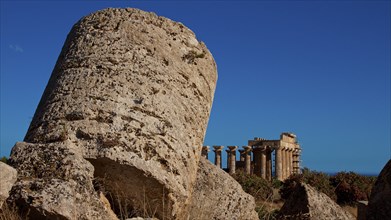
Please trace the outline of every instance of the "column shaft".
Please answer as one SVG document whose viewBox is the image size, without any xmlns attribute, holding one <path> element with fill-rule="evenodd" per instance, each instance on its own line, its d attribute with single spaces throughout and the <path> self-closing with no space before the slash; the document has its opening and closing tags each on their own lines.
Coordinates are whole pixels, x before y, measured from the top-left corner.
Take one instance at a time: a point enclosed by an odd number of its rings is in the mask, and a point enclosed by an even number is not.
<svg viewBox="0 0 391 220">
<path fill-rule="evenodd" d="M 230 161 L 231 155 L 229 150 L 226 150 L 227 156 L 227 162 L 226 160 L 227 164 L 227 168 L 229 171 L 230 167 Z"/>
<path fill-rule="evenodd" d="M 288 150 L 286 147 L 284 151 L 285 156 L 284 160 L 285 158 L 284 164 L 285 168 L 284 181 L 287 177 L 288 179 L 289 171 L 289 161 L 288 156 L 289 152 L 288 154 Z"/>
<path fill-rule="evenodd" d="M 272 150 L 267 150 L 266 155 L 266 179 L 270 181 L 272 180 Z"/>
<path fill-rule="evenodd" d="M 251 146 L 244 146 L 243 149 L 244 149 L 245 163 L 245 173 L 247 174 L 251 174 L 251 150 L 252 150 Z"/>
<path fill-rule="evenodd" d="M 221 152 L 224 147 L 222 146 L 213 146 L 215 154 L 215 165 L 219 167 L 219 168 L 223 168 L 222 167 Z"/>
<path fill-rule="evenodd" d="M 261 177 L 265 179 L 266 179 L 266 174 L 267 170 L 266 169 L 266 165 L 267 161 L 266 160 L 266 156 L 267 150 L 265 149 L 264 148 L 261 152 Z"/>
<path fill-rule="evenodd" d="M 282 175 L 283 175 L 282 172 L 282 156 L 281 149 L 280 147 L 275 150 L 275 167 L 276 171 L 275 169 L 276 178 L 281 181 L 283 180 Z"/>
<path fill-rule="evenodd" d="M 260 176 L 261 174 L 261 149 L 259 148 L 255 148 L 254 150 L 253 148 L 253 152 L 254 168 L 254 174 Z"/>
<path fill-rule="evenodd" d="M 239 152 L 240 157 L 240 161 L 244 162 L 245 160 L 245 153 L 243 149 L 238 150 Z"/>
<path fill-rule="evenodd" d="M 201 156 L 207 159 L 208 159 L 208 153 L 210 150 L 209 151 L 209 146 L 203 146 L 202 148 L 202 152 Z"/>
<path fill-rule="evenodd" d="M 282 179 L 285 180 L 286 176 L 286 164 L 287 166 L 286 159 L 286 150 L 284 149 L 283 148 L 281 152 L 282 154 Z"/>
<path fill-rule="evenodd" d="M 292 175 L 293 171 L 292 156 L 292 150 L 291 148 L 288 152 L 288 166 L 289 170 L 288 173 L 288 177 Z"/>
<path fill-rule="evenodd" d="M 236 149 L 239 147 L 235 146 L 228 146 L 229 150 L 229 156 L 230 154 L 229 161 L 229 172 L 231 175 L 235 173 L 236 171 Z"/>
</svg>

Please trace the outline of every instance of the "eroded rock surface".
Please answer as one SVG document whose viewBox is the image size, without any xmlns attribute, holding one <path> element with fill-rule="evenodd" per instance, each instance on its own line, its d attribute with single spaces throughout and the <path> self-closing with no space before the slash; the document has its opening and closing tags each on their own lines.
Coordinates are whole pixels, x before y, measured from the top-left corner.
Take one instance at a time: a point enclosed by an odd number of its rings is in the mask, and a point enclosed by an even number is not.
<svg viewBox="0 0 391 220">
<path fill-rule="evenodd" d="M 2 162 L 0 162 L 0 210 L 5 200 L 8 198 L 9 194 L 10 191 L 14 183 L 16 182 L 17 178 L 17 172 L 15 169 L 8 165 Z"/>
<path fill-rule="evenodd" d="M 221 169 L 211 163 L 206 159 L 202 157 L 200 161 L 196 184 L 194 189 L 191 209 L 190 214 L 190 219 L 210 219 L 223 220 L 227 219 L 238 220 L 253 220 L 258 219 L 258 215 L 255 211 L 255 205 L 254 198 L 248 194 L 244 192 L 239 183 L 234 180 L 231 176 Z"/>
<path fill-rule="evenodd" d="M 280 211 L 281 216 L 279 217 L 282 219 L 308 219 L 315 220 L 322 219 L 351 220 L 355 219 L 352 215 L 344 210 L 336 203 L 333 200 L 323 193 L 319 192 L 312 187 L 303 183 L 296 188 L 296 189 L 286 201 Z"/>
<path fill-rule="evenodd" d="M 390 218 L 391 214 L 391 161 L 390 159 L 380 173 L 372 190 L 367 209 L 367 219 L 371 220 L 380 219 L 386 219 Z"/>
<path fill-rule="evenodd" d="M 12 189 L 11 198 L 22 211 L 23 216 L 28 216 L 29 219 L 117 219 L 112 213 L 111 209 L 106 208 L 104 202 L 100 200 L 99 192 L 95 191 L 92 180 L 94 172 L 94 167 L 82 157 L 80 150 L 70 141 L 66 141 L 61 143 L 38 144 L 19 142 L 14 146 L 11 153 L 12 157 L 11 162 L 18 171 L 18 180 Z"/>
<path fill-rule="evenodd" d="M 193 32 L 181 24 L 162 17 L 135 9 L 105 9 L 82 18 L 72 29 L 68 36 L 25 138 L 25 143 L 19 143 L 15 146 L 11 156 L 14 165 L 20 172 L 17 185 L 13 190 L 15 200 L 42 216 L 59 217 L 69 219 L 109 219 L 108 214 L 104 212 L 101 217 L 95 218 L 95 211 L 103 209 L 104 205 L 99 199 L 101 191 L 110 202 L 117 214 L 125 208 L 135 216 L 141 216 L 144 212 L 143 207 L 152 207 L 155 216 L 167 219 L 187 219 L 192 190 L 196 177 L 200 153 L 212 103 L 217 77 L 215 61 L 205 45 L 197 40 Z M 82 202 L 87 199 L 92 202 Z M 74 193 L 77 197 L 71 197 Z"/>
</svg>

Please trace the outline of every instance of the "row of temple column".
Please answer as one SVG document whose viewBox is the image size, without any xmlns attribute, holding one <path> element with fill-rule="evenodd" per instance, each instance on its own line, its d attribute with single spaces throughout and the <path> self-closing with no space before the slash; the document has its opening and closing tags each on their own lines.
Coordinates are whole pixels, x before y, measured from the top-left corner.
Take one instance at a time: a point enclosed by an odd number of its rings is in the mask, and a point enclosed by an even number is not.
<svg viewBox="0 0 391 220">
<path fill-rule="evenodd" d="M 300 153 L 300 149 L 279 147 L 274 149 L 267 147 L 262 148 L 253 148 L 254 160 L 254 173 L 256 174 L 260 173 L 260 176 L 265 179 L 270 180 L 272 179 L 272 155 L 273 149 L 275 152 L 275 177 L 279 180 L 284 180 L 293 174 L 298 174 L 300 171 L 299 157 Z"/>
<path fill-rule="evenodd" d="M 236 150 L 239 148 L 236 146 L 228 146 L 228 149 L 226 150 L 227 154 L 227 168 L 230 174 L 234 174 L 236 171 Z M 250 174 L 251 172 L 251 147 L 249 146 L 244 146 L 243 149 L 239 150 L 240 154 L 240 161 L 244 161 L 245 163 L 244 169 L 246 173 Z M 213 146 L 215 154 L 215 165 L 219 167 L 220 168 L 222 168 L 222 151 L 224 148 L 224 146 Z M 203 146 L 202 151 L 202 156 L 208 159 L 209 146 Z"/>
<path fill-rule="evenodd" d="M 298 174 L 300 171 L 299 159 L 300 149 L 279 147 L 274 149 L 270 147 L 259 147 L 243 146 L 243 149 L 239 149 L 240 155 L 240 160 L 242 162 L 245 173 L 258 175 L 267 180 L 272 180 L 273 173 L 272 156 L 273 149 L 275 152 L 275 177 L 279 180 L 284 180 L 292 174 Z M 227 153 L 227 168 L 230 174 L 234 174 L 236 170 L 236 154 L 237 146 L 228 146 Z M 225 146 L 213 146 L 215 154 L 215 165 L 222 168 L 222 151 Z M 202 149 L 202 156 L 208 159 L 209 146 L 204 146 Z M 251 161 L 251 152 L 253 152 L 253 161 Z"/>
</svg>

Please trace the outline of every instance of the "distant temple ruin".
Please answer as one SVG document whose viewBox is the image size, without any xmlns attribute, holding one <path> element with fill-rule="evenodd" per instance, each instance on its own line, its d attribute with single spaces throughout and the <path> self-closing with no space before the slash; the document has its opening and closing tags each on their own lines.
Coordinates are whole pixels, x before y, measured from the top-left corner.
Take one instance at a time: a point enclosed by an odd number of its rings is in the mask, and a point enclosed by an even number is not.
<svg viewBox="0 0 391 220">
<path fill-rule="evenodd" d="M 234 174 L 237 168 L 242 169 L 248 174 L 255 174 L 267 180 L 271 181 L 273 176 L 277 179 L 282 181 L 288 178 L 292 174 L 300 174 L 300 157 L 301 149 L 294 134 L 290 133 L 282 133 L 279 140 L 268 140 L 256 137 L 254 140 L 249 140 L 247 146 L 243 146 L 243 149 L 239 149 L 240 156 L 240 160 L 236 161 L 236 154 L 237 146 L 228 146 L 227 153 L 227 170 L 230 174 Z M 213 146 L 215 154 L 215 165 L 222 168 L 222 151 L 225 146 Z M 209 146 L 203 146 L 202 151 L 202 156 L 208 159 Z"/>
</svg>

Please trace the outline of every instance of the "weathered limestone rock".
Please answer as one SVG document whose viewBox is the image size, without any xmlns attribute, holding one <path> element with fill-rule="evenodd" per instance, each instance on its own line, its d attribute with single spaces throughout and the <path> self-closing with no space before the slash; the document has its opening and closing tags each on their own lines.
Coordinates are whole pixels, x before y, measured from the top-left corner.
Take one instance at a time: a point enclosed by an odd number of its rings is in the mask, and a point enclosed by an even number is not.
<svg viewBox="0 0 391 220">
<path fill-rule="evenodd" d="M 196 182 L 194 190 L 190 212 L 190 219 L 208 219 L 223 220 L 227 219 L 238 220 L 246 219 L 247 220 L 258 219 L 258 215 L 255 211 L 255 202 L 252 196 L 244 192 L 240 185 L 228 174 L 221 169 L 214 165 L 204 158 L 201 158 Z"/>
<path fill-rule="evenodd" d="M 181 24 L 162 17 L 135 9 L 105 9 L 82 18 L 72 29 L 68 36 L 25 138 L 25 143 L 18 143 L 11 156 L 16 167 L 21 171 L 14 197 L 20 196 L 25 206 L 35 210 L 42 215 L 54 213 L 69 219 L 91 218 L 85 215 L 86 209 L 95 209 L 99 203 L 99 193 L 92 193 L 93 179 L 98 191 L 103 191 L 118 215 L 121 205 L 118 201 L 126 202 L 127 208 L 137 215 L 146 205 L 154 208 L 157 218 L 186 219 L 201 152 L 202 145 L 212 103 L 217 77 L 215 61 L 205 45 L 197 40 L 193 32 Z M 82 197 L 91 199 L 91 204 L 77 206 L 72 216 L 59 206 L 72 204 L 75 198 L 67 198 L 73 193 L 79 193 Z M 61 158 L 48 164 L 39 160 L 47 161 L 56 151 Z M 41 170 L 53 165 L 51 174 L 44 175 Z M 28 155 L 34 148 L 37 160 Z M 54 200 L 38 200 L 47 195 Z M 75 179 L 68 176 L 77 172 Z M 65 189 L 56 190 L 55 184 Z M 32 164 L 30 160 L 37 161 L 38 165 Z M 68 169 L 62 172 L 63 166 Z M 62 200 L 56 200 L 60 195 Z M 70 158 L 78 159 L 73 162 Z"/>
<path fill-rule="evenodd" d="M 2 162 L 0 162 L 0 210 L 5 200 L 8 198 L 9 194 L 10 191 L 14 183 L 16 182 L 17 178 L 17 172 L 15 169 L 8 165 Z"/>
<path fill-rule="evenodd" d="M 107 209 L 107 205 L 100 198 L 100 192 L 95 190 L 92 180 L 94 173 L 94 168 L 88 161 L 83 158 L 81 153 L 77 146 L 69 141 L 60 143 L 38 144 L 19 142 L 14 146 L 11 153 L 12 157 L 11 163 L 15 166 L 18 171 L 18 180 L 12 189 L 10 198 L 15 202 L 17 206 L 23 209 L 24 215 L 28 215 L 28 219 L 110 219 L 117 219 L 112 213 L 111 209 Z"/>
<path fill-rule="evenodd" d="M 355 219 L 352 215 L 344 210 L 337 204 L 333 200 L 323 193 L 317 191 L 309 185 L 305 184 L 300 184 L 284 204 L 280 211 L 281 219 L 311 219 L 315 220 L 322 219 L 335 219 L 342 220 Z"/>
<path fill-rule="evenodd" d="M 382 170 L 379 175 L 374 186 L 373 186 L 367 209 L 367 220 L 378 219 L 386 219 L 390 218 L 391 214 L 391 161 L 390 159 Z"/>
</svg>

